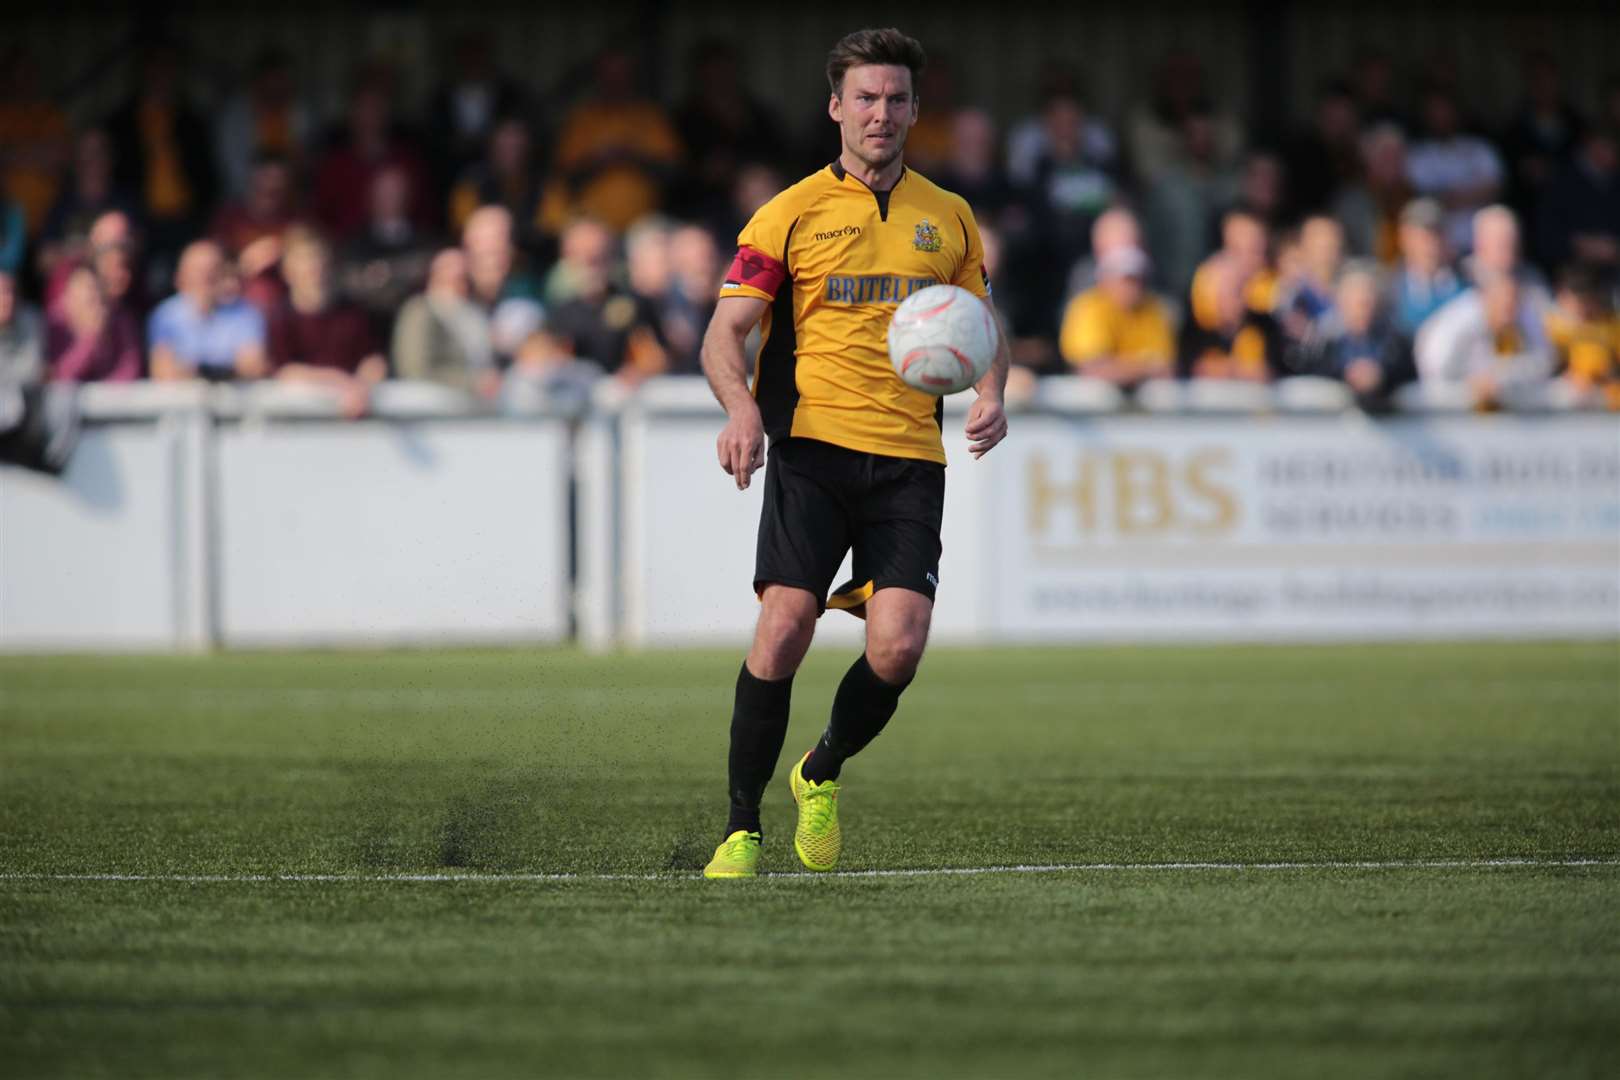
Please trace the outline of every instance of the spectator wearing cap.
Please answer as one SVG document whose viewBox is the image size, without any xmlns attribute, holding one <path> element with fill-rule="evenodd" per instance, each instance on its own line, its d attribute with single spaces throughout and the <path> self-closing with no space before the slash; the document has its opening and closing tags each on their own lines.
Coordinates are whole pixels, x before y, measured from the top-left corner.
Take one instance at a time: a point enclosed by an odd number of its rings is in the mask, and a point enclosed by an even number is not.
<svg viewBox="0 0 1620 1080">
<path fill-rule="evenodd" d="M 0 386 L 34 385 L 43 380 L 46 370 L 44 361 L 45 337 L 43 322 L 37 310 L 23 301 L 18 294 L 15 274 L 0 269 Z"/>
<path fill-rule="evenodd" d="M 1620 131 L 1606 127 L 1593 127 L 1581 141 L 1577 155 L 1552 180 L 1541 203 L 1538 230 L 1540 254 L 1549 265 L 1560 266 L 1579 261 L 1612 274 L 1620 269 Z"/>
<path fill-rule="evenodd" d="M 211 241 L 196 241 L 182 251 L 176 273 L 177 293 L 154 309 L 148 324 L 148 340 L 152 378 L 159 380 L 179 380 L 201 378 L 212 381 L 259 378 L 266 372 L 266 326 L 261 312 L 239 296 L 234 277 L 219 246 Z"/>
<path fill-rule="evenodd" d="M 1338 277 L 1333 308 L 1314 324 L 1309 335 L 1295 350 L 1292 368 L 1301 373 L 1341 379 L 1365 402 L 1382 399 L 1395 386 L 1409 377 L 1406 344 L 1382 308 L 1380 272 L 1376 263 L 1367 261 L 1350 263 Z"/>
<path fill-rule="evenodd" d="M 1474 213 L 1493 202 L 1503 187 L 1504 169 L 1498 154 L 1486 140 L 1463 132 L 1457 102 L 1449 91 L 1436 85 L 1425 92 L 1422 107 L 1424 127 L 1422 136 L 1410 146 L 1407 158 L 1408 177 L 1416 193 L 1436 199 L 1445 210 L 1445 236 L 1454 251 L 1468 252 L 1472 243 L 1471 224 Z"/>
<path fill-rule="evenodd" d="M 497 394 L 502 376 L 496 365 L 489 314 L 471 300 L 466 255 L 460 248 L 445 248 L 436 254 L 431 263 L 425 292 L 409 299 L 400 311 L 394 330 L 391 352 L 399 378 L 427 381 L 474 392 L 487 399 Z"/>
<path fill-rule="evenodd" d="M 1411 201 L 1402 212 L 1398 235 L 1401 263 L 1392 275 L 1389 290 L 1389 313 L 1395 329 L 1409 341 L 1415 337 L 1420 326 L 1432 315 L 1464 290 L 1465 284 L 1450 264 L 1443 228 L 1443 210 L 1431 198 Z"/>
<path fill-rule="evenodd" d="M 1544 382 L 1552 372 L 1553 355 L 1540 312 L 1525 300 L 1525 287 L 1509 273 L 1493 273 L 1482 278 L 1478 284 L 1441 309 L 1419 328 L 1415 346 L 1416 367 L 1424 383 L 1468 385 L 1478 407 L 1487 408 L 1499 404 L 1505 391 Z"/>
<path fill-rule="evenodd" d="M 1166 377 L 1172 373 L 1175 349 L 1172 322 L 1164 303 L 1147 291 L 1148 257 L 1140 248 L 1128 247 L 1110 251 L 1097 262 L 1098 281 L 1095 287 L 1072 298 L 1065 311 L 1060 338 L 1060 350 L 1064 359 L 1082 374 L 1129 388 L 1150 378 Z"/>
</svg>

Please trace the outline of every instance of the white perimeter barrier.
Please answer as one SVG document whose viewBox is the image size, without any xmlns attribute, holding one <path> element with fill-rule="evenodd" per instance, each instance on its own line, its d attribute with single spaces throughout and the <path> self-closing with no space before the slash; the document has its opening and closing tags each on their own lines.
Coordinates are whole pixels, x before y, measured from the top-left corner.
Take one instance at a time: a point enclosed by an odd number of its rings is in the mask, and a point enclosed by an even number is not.
<svg viewBox="0 0 1620 1080">
<path fill-rule="evenodd" d="M 626 399 L 606 383 L 586 415 L 474 416 L 467 400 L 432 387 L 397 384 L 379 389 L 376 420 L 335 422 L 329 400 L 290 388 L 96 387 L 82 395 L 91 422 L 67 475 L 59 480 L 0 466 L 0 649 L 177 649 L 235 646 L 564 640 L 574 630 L 588 648 L 743 642 L 758 610 L 750 587 L 763 476 L 741 494 L 715 461 L 714 441 L 723 418 L 700 380 L 659 380 Z M 1013 415 L 1010 440 L 975 462 L 960 434 L 970 394 L 949 401 L 944 425 L 949 464 L 936 638 L 955 641 L 1302 640 L 1620 635 L 1620 418 L 1604 414 L 1410 416 L 1374 422 L 1307 384 L 1278 388 L 1255 415 L 1187 387 L 1142 412 L 1121 414 L 1107 389 L 1071 380 L 1045 386 L 1037 407 Z M 859 621 L 829 611 L 819 631 L 831 639 L 858 640 Z"/>
<path fill-rule="evenodd" d="M 89 423 L 65 476 L 57 479 L 0 467 L 0 649 L 193 649 L 232 646 L 560 640 L 570 634 L 570 421 L 560 417 L 467 419 L 465 401 L 425 402 L 423 389 L 400 385 L 378 394 L 378 420 L 332 423 L 330 401 L 283 387 L 241 394 L 228 388 L 146 387 L 84 396 Z"/>
</svg>

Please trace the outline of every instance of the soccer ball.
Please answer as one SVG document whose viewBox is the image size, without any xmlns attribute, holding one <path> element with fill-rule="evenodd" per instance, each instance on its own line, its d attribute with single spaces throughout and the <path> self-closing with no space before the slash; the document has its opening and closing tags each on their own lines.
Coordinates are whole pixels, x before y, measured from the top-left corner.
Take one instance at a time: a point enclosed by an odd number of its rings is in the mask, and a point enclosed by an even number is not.
<svg viewBox="0 0 1620 1080">
<path fill-rule="evenodd" d="M 969 291 L 955 285 L 944 284 L 925 287 L 906 298 L 896 309 L 888 330 L 888 343 L 891 362 L 901 381 L 914 388 L 938 396 L 956 393 L 976 383 L 989 369 L 997 351 L 999 335 L 994 320 L 986 304 Z"/>
</svg>

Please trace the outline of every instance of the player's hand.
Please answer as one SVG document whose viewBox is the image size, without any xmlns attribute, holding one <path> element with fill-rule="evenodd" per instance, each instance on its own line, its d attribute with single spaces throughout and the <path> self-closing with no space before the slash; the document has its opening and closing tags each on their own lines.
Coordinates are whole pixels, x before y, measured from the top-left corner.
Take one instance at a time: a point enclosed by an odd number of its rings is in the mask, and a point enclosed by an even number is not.
<svg viewBox="0 0 1620 1080">
<path fill-rule="evenodd" d="M 738 491 L 748 488 L 753 472 L 764 464 L 764 436 L 761 417 L 757 406 L 750 399 L 733 410 L 717 441 L 718 460 L 723 470 L 734 477 Z"/>
<path fill-rule="evenodd" d="M 970 442 L 970 452 L 975 459 L 980 458 L 1006 437 L 1008 427 L 1003 405 L 1000 400 L 982 395 L 976 399 L 969 412 L 964 431 Z"/>
</svg>

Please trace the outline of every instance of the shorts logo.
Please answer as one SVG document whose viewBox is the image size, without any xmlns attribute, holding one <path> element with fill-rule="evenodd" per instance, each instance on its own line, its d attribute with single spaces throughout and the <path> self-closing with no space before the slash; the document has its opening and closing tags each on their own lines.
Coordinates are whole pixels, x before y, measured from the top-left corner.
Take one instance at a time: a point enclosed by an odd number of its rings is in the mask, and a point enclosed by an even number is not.
<svg viewBox="0 0 1620 1080">
<path fill-rule="evenodd" d="M 812 241 L 819 242 L 847 237 L 859 237 L 863 231 L 860 226 L 848 225 L 841 228 L 825 231 L 817 231 L 812 234 Z"/>
<path fill-rule="evenodd" d="M 927 581 L 933 588 L 938 588 L 939 583 L 936 574 L 932 572 L 929 572 L 924 575 Z"/>
<path fill-rule="evenodd" d="M 916 250 L 927 252 L 937 252 L 941 250 L 942 240 L 939 229 L 925 218 L 915 226 L 913 245 Z"/>
</svg>

